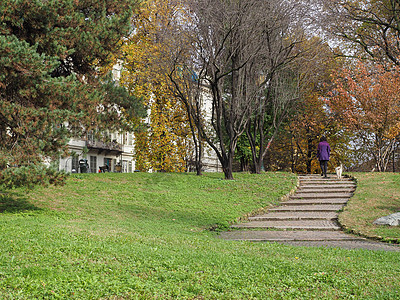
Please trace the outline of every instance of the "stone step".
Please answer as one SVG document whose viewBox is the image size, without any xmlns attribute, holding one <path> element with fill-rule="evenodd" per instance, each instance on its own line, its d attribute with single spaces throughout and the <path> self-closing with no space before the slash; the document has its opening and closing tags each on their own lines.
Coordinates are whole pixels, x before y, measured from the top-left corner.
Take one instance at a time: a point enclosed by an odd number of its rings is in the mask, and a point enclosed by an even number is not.
<svg viewBox="0 0 400 300">
<path fill-rule="evenodd" d="M 356 188 L 356 186 L 350 185 L 316 185 L 312 184 L 314 185 L 302 185 L 298 186 L 298 189 L 308 189 L 306 190 L 313 189 L 329 189 L 336 190 L 340 189 L 349 190 L 355 190 Z"/>
<path fill-rule="evenodd" d="M 308 212 L 335 212 L 341 210 L 343 207 L 343 205 L 283 205 L 278 207 L 269 209 L 269 211 L 274 212 L 291 212 L 295 211 Z"/>
<path fill-rule="evenodd" d="M 291 198 L 291 199 L 282 203 L 282 205 L 310 205 L 321 204 L 325 204 L 329 205 L 330 204 L 334 205 L 339 204 L 343 205 L 347 203 L 349 199 L 347 198 L 329 198 L 323 199 L 325 198 L 301 199 Z"/>
<path fill-rule="evenodd" d="M 307 185 L 309 184 L 300 184 L 298 187 L 298 189 L 308 189 L 306 190 L 315 189 L 319 190 L 324 189 L 329 189 L 336 190 L 340 189 L 347 190 L 355 190 L 356 188 L 356 186 L 348 185 L 325 185 L 319 184 L 317 185 L 313 184 Z"/>
<path fill-rule="evenodd" d="M 317 214 L 313 212 L 304 212 L 298 211 L 300 212 L 272 212 L 248 218 L 251 221 L 262 221 L 285 220 L 318 220 L 325 219 L 330 220 L 337 219 L 338 215 L 336 212 L 318 212 Z"/>
<path fill-rule="evenodd" d="M 302 195 L 300 194 L 350 194 L 352 195 L 354 191 L 354 189 L 329 189 L 331 188 L 323 189 L 305 189 L 301 188 L 297 190 L 296 195 L 298 194 Z"/>
<path fill-rule="evenodd" d="M 306 230 L 302 231 L 275 231 L 247 230 L 243 231 L 235 230 L 221 233 L 220 237 L 224 239 L 231 240 L 259 241 L 261 242 L 264 241 L 281 242 L 286 241 L 357 241 L 361 239 L 344 233 L 340 231 L 310 231 Z"/>
<path fill-rule="evenodd" d="M 230 227 L 234 228 L 238 228 L 257 229 L 261 228 L 266 229 L 274 229 L 297 230 L 319 230 L 323 231 L 328 230 L 340 230 L 341 228 L 335 221 L 331 220 L 282 220 L 280 221 L 250 221 L 250 222 L 233 225 Z"/>
<path fill-rule="evenodd" d="M 334 190 L 334 191 L 339 190 L 350 191 L 348 190 L 354 191 L 356 188 L 356 186 L 346 185 L 304 185 L 300 184 L 297 188 L 297 190 Z"/>
<path fill-rule="evenodd" d="M 303 180 L 299 180 L 299 182 L 301 185 L 305 184 L 309 185 L 310 184 L 327 185 L 325 186 L 334 185 L 343 185 L 351 183 L 353 183 L 353 181 L 347 180 L 322 180 L 324 179 L 316 180 L 309 180 L 301 179 Z"/>
<path fill-rule="evenodd" d="M 335 188 L 333 189 L 340 188 L 356 188 L 356 185 L 351 183 L 332 184 L 318 183 L 306 183 L 302 182 L 299 187 L 302 188 Z"/>
<path fill-rule="evenodd" d="M 337 178 L 337 175 L 332 173 L 331 174 L 327 174 L 327 177 L 321 176 L 321 174 L 307 175 L 300 175 L 298 176 L 299 180 L 304 180 L 302 179 L 309 180 L 339 180 L 343 181 L 347 180 L 348 181 L 353 180 L 349 177 L 342 176 L 342 178 Z"/>
<path fill-rule="evenodd" d="M 303 192 L 301 193 L 296 193 L 288 198 L 293 199 L 334 199 L 338 198 L 345 199 L 351 198 L 353 194 L 351 193 L 320 193 L 306 192 L 308 193 Z"/>
<path fill-rule="evenodd" d="M 355 188 L 349 187 L 313 187 L 299 186 L 296 192 L 299 193 L 353 193 L 355 190 Z"/>
<path fill-rule="evenodd" d="M 352 181 L 353 179 L 346 177 L 338 178 L 336 174 L 327 174 L 327 177 L 324 177 L 320 175 L 308 176 L 298 176 L 299 181 L 300 180 L 319 181 Z"/>
</svg>

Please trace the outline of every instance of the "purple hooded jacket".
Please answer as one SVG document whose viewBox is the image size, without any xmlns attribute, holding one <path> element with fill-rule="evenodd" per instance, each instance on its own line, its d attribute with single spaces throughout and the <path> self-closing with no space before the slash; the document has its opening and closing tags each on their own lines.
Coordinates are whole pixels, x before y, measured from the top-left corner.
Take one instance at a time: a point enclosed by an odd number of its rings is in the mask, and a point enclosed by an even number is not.
<svg viewBox="0 0 400 300">
<path fill-rule="evenodd" d="M 327 141 L 323 141 L 318 144 L 317 155 L 318 158 L 321 162 L 321 160 L 325 160 L 328 161 L 330 157 L 330 151 L 331 151 L 329 143 Z"/>
</svg>

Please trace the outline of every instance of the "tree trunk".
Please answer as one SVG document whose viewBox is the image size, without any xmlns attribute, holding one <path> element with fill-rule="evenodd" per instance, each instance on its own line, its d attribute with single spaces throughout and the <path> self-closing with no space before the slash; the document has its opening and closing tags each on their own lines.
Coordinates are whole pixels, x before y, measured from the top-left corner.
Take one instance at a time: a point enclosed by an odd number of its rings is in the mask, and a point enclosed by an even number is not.
<svg viewBox="0 0 400 300">
<path fill-rule="evenodd" d="M 202 165 L 203 147 L 201 137 L 199 129 L 198 130 L 198 136 L 197 141 L 198 145 L 196 145 L 196 175 L 201 176 L 202 174 L 202 169 L 203 165 Z M 193 134 L 195 134 L 194 132 Z"/>
<path fill-rule="evenodd" d="M 226 180 L 231 180 L 235 179 L 233 177 L 232 165 L 233 159 L 228 157 L 226 161 L 224 161 L 223 168 L 223 170 L 225 177 Z"/>
<path fill-rule="evenodd" d="M 292 134 L 291 133 L 290 144 L 290 148 L 291 164 L 291 172 L 294 173 L 295 171 L 295 153 L 294 149 L 293 138 L 294 138 Z"/>
<path fill-rule="evenodd" d="M 308 146 L 307 155 L 307 159 L 306 164 L 307 170 L 307 174 L 311 174 L 312 170 L 313 148 L 312 150 L 313 144 L 313 140 L 309 137 L 308 136 L 307 148 Z"/>
</svg>

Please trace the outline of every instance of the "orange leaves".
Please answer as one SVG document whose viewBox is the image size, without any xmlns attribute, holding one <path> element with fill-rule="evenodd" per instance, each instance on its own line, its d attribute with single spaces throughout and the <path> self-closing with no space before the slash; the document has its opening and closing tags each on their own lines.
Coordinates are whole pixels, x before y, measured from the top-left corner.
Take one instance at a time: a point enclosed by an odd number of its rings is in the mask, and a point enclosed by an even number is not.
<svg viewBox="0 0 400 300">
<path fill-rule="evenodd" d="M 375 64 L 368 66 L 361 62 L 359 62 L 356 68 L 351 71 L 347 70 L 343 70 L 340 75 L 336 73 L 335 84 L 335 89 L 328 102 L 331 109 L 349 128 L 358 129 L 362 129 L 371 132 L 382 132 L 383 137 L 388 138 L 392 138 L 400 133 L 396 126 L 400 121 L 400 76 L 398 70 L 386 71 L 383 66 Z"/>
<path fill-rule="evenodd" d="M 396 139 L 400 133 L 400 75 L 398 66 L 387 70 L 384 66 L 370 62 L 369 64 L 359 61 L 357 65 L 350 70 L 344 70 L 339 74 L 335 74 L 335 88 L 327 102 L 331 110 L 347 130 L 353 133 L 358 139 L 362 141 L 362 149 L 368 153 L 368 159 L 374 158 L 378 172 L 386 170 L 391 154 L 395 148 Z"/>
</svg>

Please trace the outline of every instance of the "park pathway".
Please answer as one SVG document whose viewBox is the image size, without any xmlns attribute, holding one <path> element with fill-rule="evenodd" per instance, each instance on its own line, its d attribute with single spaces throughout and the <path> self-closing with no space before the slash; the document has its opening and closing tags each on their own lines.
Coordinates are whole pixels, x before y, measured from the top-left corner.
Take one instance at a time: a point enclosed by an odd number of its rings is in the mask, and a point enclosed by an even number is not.
<svg viewBox="0 0 400 300">
<path fill-rule="evenodd" d="M 328 178 L 324 178 L 319 175 L 305 175 L 299 177 L 299 186 L 295 194 L 276 208 L 269 209 L 268 213 L 252 217 L 246 222 L 230 226 L 233 230 L 221 233 L 221 238 L 229 240 L 241 240 L 259 242 L 274 242 L 298 246 L 322 246 L 352 249 L 362 248 L 372 250 L 400 251 L 400 246 L 375 241 L 344 233 L 338 221 L 338 211 L 342 209 L 353 194 L 356 187 L 354 181 L 348 178 L 337 179 L 333 174 Z"/>
</svg>

